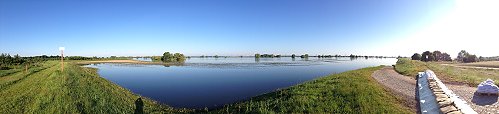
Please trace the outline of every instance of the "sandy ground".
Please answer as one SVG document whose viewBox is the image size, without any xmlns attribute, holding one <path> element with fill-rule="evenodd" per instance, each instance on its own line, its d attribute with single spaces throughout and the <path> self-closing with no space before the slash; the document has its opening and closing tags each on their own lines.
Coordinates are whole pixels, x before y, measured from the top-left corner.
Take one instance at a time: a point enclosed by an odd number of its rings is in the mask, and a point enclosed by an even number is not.
<svg viewBox="0 0 499 114">
<path fill-rule="evenodd" d="M 415 98 L 415 96 L 416 80 L 409 77 L 398 74 L 393 68 L 394 67 L 386 67 L 374 72 L 372 75 L 372 77 L 389 90 L 398 98 L 404 100 L 404 104 L 406 105 L 415 111 L 418 109 L 417 106 L 417 102 Z"/>
</svg>

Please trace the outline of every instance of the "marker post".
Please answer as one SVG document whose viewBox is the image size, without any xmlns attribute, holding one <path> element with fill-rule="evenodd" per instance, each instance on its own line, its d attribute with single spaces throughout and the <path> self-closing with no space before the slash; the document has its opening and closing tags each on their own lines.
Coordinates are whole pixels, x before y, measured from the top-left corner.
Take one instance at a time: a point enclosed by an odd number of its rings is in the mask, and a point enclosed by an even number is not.
<svg viewBox="0 0 499 114">
<path fill-rule="evenodd" d="M 59 47 L 59 49 L 61 52 L 61 72 L 65 71 L 64 70 L 64 60 L 63 62 L 64 58 L 64 54 L 63 53 L 65 49 L 64 47 Z"/>
</svg>

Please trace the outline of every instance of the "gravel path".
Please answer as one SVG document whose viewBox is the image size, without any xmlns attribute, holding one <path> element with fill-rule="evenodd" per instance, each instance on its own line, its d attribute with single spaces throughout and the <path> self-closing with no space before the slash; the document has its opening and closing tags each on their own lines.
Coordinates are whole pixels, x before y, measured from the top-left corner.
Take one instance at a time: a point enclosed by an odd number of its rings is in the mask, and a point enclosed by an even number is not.
<svg viewBox="0 0 499 114">
<path fill-rule="evenodd" d="M 448 83 L 444 82 L 445 85 L 462 99 L 466 101 L 471 107 L 473 109 L 477 112 L 481 114 L 494 113 L 499 113 L 499 105 L 498 96 L 496 95 L 490 95 L 492 96 L 484 95 L 479 95 L 475 94 L 476 88 L 477 87 L 471 87 L 467 85 L 463 84 Z"/>
<path fill-rule="evenodd" d="M 393 67 L 386 67 L 374 72 L 372 75 L 373 78 L 383 85 L 398 97 L 403 99 L 406 101 L 404 102 L 408 107 L 412 107 L 412 109 L 417 110 L 417 103 L 415 97 L 416 80 L 406 76 L 401 75 L 394 70 Z"/>
</svg>

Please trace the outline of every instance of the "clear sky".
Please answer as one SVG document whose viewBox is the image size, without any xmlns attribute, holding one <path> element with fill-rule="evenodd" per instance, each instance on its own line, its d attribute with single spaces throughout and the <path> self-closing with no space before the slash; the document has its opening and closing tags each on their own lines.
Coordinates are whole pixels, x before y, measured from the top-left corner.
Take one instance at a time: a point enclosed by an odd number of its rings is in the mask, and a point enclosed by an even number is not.
<svg viewBox="0 0 499 114">
<path fill-rule="evenodd" d="M 463 1 L 437 0 L 80 0 L 51 0 L 43 1 L 35 0 L 31 1 L 21 0 L 0 0 L 0 52 L 28 56 L 45 54 L 50 55 L 58 55 L 58 47 L 65 46 L 67 55 L 96 56 L 116 56 L 159 55 L 164 51 L 179 52 L 189 55 L 252 55 L 256 53 L 294 54 L 339 54 L 346 55 L 353 54 L 366 55 L 409 56 L 416 52 L 421 52 L 427 50 L 439 50 L 450 53 L 454 57 L 460 49 L 467 49 L 470 53 L 486 56 L 499 55 L 498 38 L 498 4 L 495 0 L 470 3 Z M 467 43 L 474 43 L 470 45 L 462 45 Z M 426 40 L 434 43 L 425 43 Z M 419 44 L 429 44 L 424 46 Z"/>
</svg>

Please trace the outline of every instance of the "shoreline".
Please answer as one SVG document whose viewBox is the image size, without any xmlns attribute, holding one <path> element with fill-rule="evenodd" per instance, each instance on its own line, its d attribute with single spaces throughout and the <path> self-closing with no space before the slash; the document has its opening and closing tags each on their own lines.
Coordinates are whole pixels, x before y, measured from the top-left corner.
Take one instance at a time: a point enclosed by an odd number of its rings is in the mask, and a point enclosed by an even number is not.
<svg viewBox="0 0 499 114">
<path fill-rule="evenodd" d="M 136 60 L 98 60 L 94 61 L 78 61 L 74 63 L 82 65 L 91 64 L 108 63 L 115 63 L 119 64 L 124 63 L 132 64 L 136 64 L 153 65 L 158 65 L 175 66 L 181 66 L 184 64 L 182 63 L 177 63 L 179 62 L 171 63 L 155 62 L 142 61 Z"/>
</svg>

